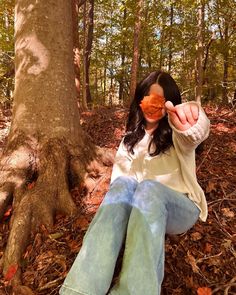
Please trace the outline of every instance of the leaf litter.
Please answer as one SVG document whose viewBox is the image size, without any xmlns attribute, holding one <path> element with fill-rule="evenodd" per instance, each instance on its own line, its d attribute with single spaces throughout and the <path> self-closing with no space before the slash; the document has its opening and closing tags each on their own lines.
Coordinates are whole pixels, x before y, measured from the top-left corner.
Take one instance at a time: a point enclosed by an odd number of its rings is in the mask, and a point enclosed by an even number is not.
<svg viewBox="0 0 236 295">
<path fill-rule="evenodd" d="M 205 191 L 209 207 L 209 216 L 205 223 L 199 221 L 192 229 L 182 235 L 166 237 L 166 251 L 165 276 L 162 288 L 162 295 L 187 295 L 236 294 L 236 177 L 236 160 L 235 156 L 236 148 L 236 120 L 235 111 L 225 107 L 206 106 L 205 109 L 211 121 L 211 132 L 209 137 L 197 150 L 197 174 L 199 182 Z M 107 167 L 106 171 L 95 190 L 86 199 L 79 188 L 75 188 L 71 191 L 73 198 L 79 209 L 77 215 L 72 218 L 57 214 L 54 227 L 49 231 L 43 226 L 36 235 L 32 235 L 31 240 L 22 259 L 21 266 L 23 270 L 23 282 L 30 295 L 31 289 L 34 294 L 44 295 L 57 294 L 64 279 L 82 245 L 83 237 L 108 188 L 111 174 L 111 167 Z M 96 145 L 108 148 L 115 151 L 124 133 L 128 110 L 120 107 L 101 107 L 81 114 L 81 125 Z M 11 209 L 10 207 L 0 226 L 0 259 L 3 254 L 9 233 L 9 225 Z M 1 112 L 0 141 L 0 155 L 6 141 L 11 115 L 8 110 L 7 115 Z M 6 284 L 6 278 L 1 274 L 0 281 L 0 294 L 12 294 L 11 288 Z M 117 281 L 121 265 L 123 251 L 121 251 L 114 274 L 113 284 Z M 12 266 L 7 275 L 8 281 L 13 276 L 18 266 Z"/>
</svg>

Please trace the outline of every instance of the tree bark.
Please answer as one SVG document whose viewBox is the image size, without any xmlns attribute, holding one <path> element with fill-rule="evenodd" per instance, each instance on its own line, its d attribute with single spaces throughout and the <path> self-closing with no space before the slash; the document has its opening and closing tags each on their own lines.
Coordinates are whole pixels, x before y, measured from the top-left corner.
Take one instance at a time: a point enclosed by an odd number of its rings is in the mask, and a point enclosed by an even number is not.
<svg viewBox="0 0 236 295">
<path fill-rule="evenodd" d="M 122 36 L 122 43 L 121 60 L 121 75 L 119 81 L 119 101 L 120 105 L 122 103 L 124 98 L 123 96 L 124 88 L 124 83 L 125 69 L 125 65 L 126 47 L 126 41 L 125 36 Z M 125 6 L 123 14 L 123 24 L 122 28 L 124 29 L 126 25 L 127 14 L 127 10 Z M 123 4 L 124 5 L 125 5 L 124 1 Z"/>
<path fill-rule="evenodd" d="M 203 77 L 203 51 L 204 53 L 203 44 L 204 22 L 204 4 L 202 0 L 198 0 L 197 5 L 198 3 L 198 18 L 197 45 L 197 53 L 195 65 L 195 78 L 196 82 L 195 91 L 195 99 L 197 102 L 201 102 L 202 95 Z"/>
<path fill-rule="evenodd" d="M 81 73 L 80 64 L 81 59 L 80 56 L 80 49 L 79 44 L 80 44 L 79 40 L 78 23 L 78 19 L 79 7 L 80 3 L 77 2 L 79 1 L 73 0 L 72 1 L 72 14 L 73 26 L 74 44 L 73 48 L 74 46 L 73 52 L 74 50 L 74 62 L 75 78 L 75 82 L 77 93 L 77 98 L 78 102 L 79 102 L 81 94 L 80 95 L 81 77 L 80 71 Z"/>
<path fill-rule="evenodd" d="M 222 100 L 223 104 L 228 104 L 228 88 L 227 90 L 228 84 L 228 78 L 229 60 L 229 27 L 228 20 L 225 19 L 224 36 L 224 40 L 223 57 L 224 61 L 223 62 L 223 77 Z"/>
<path fill-rule="evenodd" d="M 84 58 L 83 56 L 84 62 L 84 97 L 85 95 L 84 102 L 86 97 L 86 102 L 87 106 L 92 104 L 92 99 L 90 89 L 89 69 L 90 67 L 90 60 L 92 48 L 93 35 L 94 19 L 94 0 L 90 0 L 84 3 Z M 89 6 L 88 11 L 87 13 L 86 4 L 90 5 Z"/>
<path fill-rule="evenodd" d="M 133 56 L 133 57 L 131 69 L 131 73 L 130 92 L 130 100 L 131 102 L 134 97 L 137 81 L 138 64 L 139 58 L 139 43 L 141 28 L 142 18 L 143 4 L 143 0 L 139 0 L 138 2 L 137 9 L 136 17 L 135 21 L 134 34 Z"/>
<path fill-rule="evenodd" d="M 87 110 L 88 109 L 87 100 L 87 94 L 86 79 L 87 73 L 86 75 L 87 68 L 86 51 L 87 33 L 87 20 L 86 22 L 87 14 L 87 2 L 85 1 L 83 5 L 83 79 L 82 90 L 83 94 L 82 99 L 82 108 L 83 110 Z"/>
<path fill-rule="evenodd" d="M 173 44 L 172 39 L 173 38 L 172 34 L 174 13 L 174 10 L 173 3 L 171 3 L 170 10 L 170 23 L 169 40 L 169 49 L 168 66 L 168 72 L 171 73 L 172 61 L 172 53 L 173 49 L 172 48 Z"/>
<path fill-rule="evenodd" d="M 86 52 L 85 50 L 86 58 L 86 89 L 87 99 L 87 103 L 91 105 L 92 101 L 92 99 L 90 89 L 90 81 L 89 76 L 90 62 L 92 49 L 93 37 L 94 19 L 94 0 L 89 0 L 89 4 L 88 19 L 88 30 L 86 46 Z"/>
<path fill-rule="evenodd" d="M 16 2 L 15 43 L 15 52 L 16 70 L 13 115 L 13 119 L 7 143 L 0 161 L 0 217 L 2 217 L 8 205 L 13 201 L 13 214 L 11 218 L 11 224 L 10 233 L 4 255 L 3 264 L 3 271 L 5 275 L 12 265 L 19 265 L 18 270 L 11 282 L 13 286 L 21 284 L 21 273 L 20 262 L 31 233 L 35 231 L 42 224 L 49 227 L 53 224 L 54 215 L 59 212 L 63 214 L 75 214 L 77 210 L 69 192 L 70 186 L 75 186 L 87 181 L 89 182 L 91 167 L 95 166 L 101 154 L 89 141 L 79 125 L 79 114 L 76 99 L 76 93 L 74 81 L 73 54 L 73 39 L 72 8 L 71 1 L 56 0 L 38 1 L 21 0 Z M 34 182 L 34 187 L 30 190 L 26 184 Z"/>
</svg>

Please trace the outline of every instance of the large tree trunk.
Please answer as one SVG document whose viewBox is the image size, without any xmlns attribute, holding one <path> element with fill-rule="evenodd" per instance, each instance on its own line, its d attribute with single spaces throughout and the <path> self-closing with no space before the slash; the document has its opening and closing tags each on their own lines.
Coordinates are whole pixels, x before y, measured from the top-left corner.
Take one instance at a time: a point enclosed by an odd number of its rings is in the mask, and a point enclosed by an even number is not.
<svg viewBox="0 0 236 295">
<path fill-rule="evenodd" d="M 198 23 L 197 42 L 197 51 L 195 69 L 195 77 L 196 81 L 195 94 L 195 100 L 199 102 L 201 102 L 202 93 L 203 79 L 203 55 L 204 51 L 203 46 L 203 42 L 204 22 L 204 4 L 202 0 L 198 0 Z"/>
<path fill-rule="evenodd" d="M 84 179 L 89 179 L 89 172 L 94 164 L 94 158 L 97 150 L 85 137 L 79 125 L 79 115 L 76 100 L 76 93 L 74 79 L 73 54 L 72 6 L 71 1 L 58 0 L 36 1 L 22 0 L 16 2 L 16 20 L 15 27 L 16 37 L 15 41 L 16 69 L 13 118 L 7 144 L 0 162 L 0 216 L 2 217 L 8 205 L 13 201 L 13 214 L 11 220 L 11 229 L 3 260 L 3 269 L 5 274 L 12 265 L 20 265 L 20 261 L 32 231 L 37 230 L 38 226 L 42 224 L 52 226 L 54 215 L 58 212 L 65 214 L 73 214 L 77 211 L 69 192 L 69 175 L 71 185 L 75 186 Z M 20 285 L 20 267 L 12 280 L 12 285 Z M 35 182 L 33 189 L 28 189 L 27 183 Z"/>
<path fill-rule="evenodd" d="M 138 62 L 139 62 L 139 43 L 141 28 L 141 24 L 143 5 L 143 0 L 139 0 L 138 3 L 137 7 L 137 11 L 135 23 L 134 34 L 134 40 L 133 53 L 133 57 L 131 71 L 130 93 L 130 100 L 132 101 L 133 97 L 134 99 L 135 90 L 137 82 Z"/>
</svg>

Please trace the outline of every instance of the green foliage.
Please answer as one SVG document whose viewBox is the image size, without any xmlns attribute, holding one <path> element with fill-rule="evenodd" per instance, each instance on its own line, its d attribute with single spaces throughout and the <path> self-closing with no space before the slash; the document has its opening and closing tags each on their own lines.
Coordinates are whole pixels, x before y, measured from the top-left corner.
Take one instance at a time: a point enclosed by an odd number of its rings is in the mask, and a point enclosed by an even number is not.
<svg viewBox="0 0 236 295">
<path fill-rule="evenodd" d="M 14 1 L 10 0 L 1 0 L 0 7 L 0 102 L 3 102 L 7 100 L 11 100 L 13 88 L 14 66 L 13 56 L 14 54 L 14 13 Z"/>
<path fill-rule="evenodd" d="M 148 72 L 161 68 L 171 73 L 178 82 L 185 99 L 194 99 L 196 54 L 197 34 L 197 1 L 185 0 L 178 1 L 174 0 L 163 1 L 145 0 L 142 15 L 142 28 L 140 42 L 140 53 L 138 75 L 138 81 Z M 137 6 L 135 0 L 96 0 L 95 4 L 94 27 L 94 35 L 90 67 L 90 77 L 91 91 L 94 105 L 108 103 L 109 97 L 113 96 L 113 102 L 118 102 L 119 88 L 123 85 L 122 100 L 128 99 L 131 67 L 133 51 L 133 40 L 135 17 Z M 235 0 L 205 0 L 204 51 L 204 62 L 206 62 L 205 76 L 203 90 L 203 100 L 210 101 L 221 101 L 222 91 L 226 86 L 228 98 L 233 99 L 236 86 L 236 69 L 235 65 L 236 55 L 236 20 L 235 16 L 236 4 Z M 13 85 L 13 76 L 5 75 L 12 72 L 13 62 L 13 0 L 1 0 L 0 7 L 0 71 L 1 95 L 9 98 Z M 83 51 L 85 37 L 83 30 L 83 5 L 78 12 L 79 24 L 78 28 L 81 56 Z M 227 78 L 224 82 L 225 66 L 227 64 Z M 82 56 L 81 57 L 81 77 L 83 77 Z M 171 24 L 171 6 L 173 10 L 173 19 Z M 207 47 L 208 55 L 206 59 Z"/>
</svg>

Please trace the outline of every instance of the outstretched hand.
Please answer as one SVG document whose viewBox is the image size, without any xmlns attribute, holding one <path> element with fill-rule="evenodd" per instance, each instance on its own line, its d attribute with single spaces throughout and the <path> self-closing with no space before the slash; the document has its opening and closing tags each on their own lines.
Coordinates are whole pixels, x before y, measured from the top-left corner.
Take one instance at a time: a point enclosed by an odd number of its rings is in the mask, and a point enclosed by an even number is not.
<svg viewBox="0 0 236 295">
<path fill-rule="evenodd" d="M 166 110 L 169 116 L 170 121 L 176 129 L 181 130 L 179 131 L 184 131 L 188 129 L 194 125 L 197 122 L 199 114 L 199 109 L 198 105 L 194 103 L 182 104 L 181 104 L 174 106 L 172 102 L 168 100 L 165 104 L 165 106 Z"/>
</svg>

